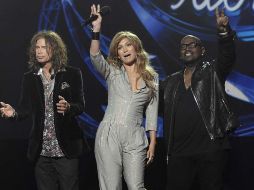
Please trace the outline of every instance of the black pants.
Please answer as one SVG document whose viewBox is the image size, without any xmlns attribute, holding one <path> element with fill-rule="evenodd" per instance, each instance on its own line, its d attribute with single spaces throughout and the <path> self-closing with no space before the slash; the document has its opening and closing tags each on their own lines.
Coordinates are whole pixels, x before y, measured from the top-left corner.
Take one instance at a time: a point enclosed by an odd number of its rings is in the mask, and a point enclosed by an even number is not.
<svg viewBox="0 0 254 190">
<path fill-rule="evenodd" d="M 221 151 L 205 153 L 200 154 L 196 155 L 182 156 L 172 156 L 170 157 L 167 169 L 167 190 L 191 190 L 193 183 L 198 184 L 201 190 L 222 190 L 224 181 L 224 172 L 228 157 L 228 152 L 221 150 Z"/>
<path fill-rule="evenodd" d="M 68 159 L 64 157 L 60 158 L 53 158 L 40 156 L 36 164 L 35 169 L 35 176 L 37 184 L 38 190 L 59 190 L 57 189 L 64 190 L 77 190 L 79 189 L 78 178 L 79 164 L 79 160 L 77 159 Z"/>
</svg>

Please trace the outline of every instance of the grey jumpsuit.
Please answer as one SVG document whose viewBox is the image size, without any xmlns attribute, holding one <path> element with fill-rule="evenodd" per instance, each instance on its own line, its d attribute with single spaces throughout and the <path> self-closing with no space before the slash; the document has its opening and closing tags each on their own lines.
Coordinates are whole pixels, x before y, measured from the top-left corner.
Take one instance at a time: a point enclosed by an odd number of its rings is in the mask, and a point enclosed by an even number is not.
<svg viewBox="0 0 254 190">
<path fill-rule="evenodd" d="M 133 92 L 129 83 L 128 76 L 123 65 L 120 70 L 107 63 L 101 53 L 91 57 L 92 62 L 98 71 L 105 77 L 108 87 L 108 105 L 103 119 L 99 126 L 96 136 L 95 145 L 95 154 L 97 165 L 100 190 L 122 190 L 122 172 L 129 190 L 144 190 L 144 172 L 148 142 L 145 130 L 157 130 L 158 104 L 158 75 L 155 80 L 156 86 L 156 96 L 151 99 L 151 92 L 149 88 L 147 88 L 145 83 L 142 79 L 140 90 Z M 144 110 L 146 114 L 146 128 L 142 127 L 143 116 Z"/>
</svg>

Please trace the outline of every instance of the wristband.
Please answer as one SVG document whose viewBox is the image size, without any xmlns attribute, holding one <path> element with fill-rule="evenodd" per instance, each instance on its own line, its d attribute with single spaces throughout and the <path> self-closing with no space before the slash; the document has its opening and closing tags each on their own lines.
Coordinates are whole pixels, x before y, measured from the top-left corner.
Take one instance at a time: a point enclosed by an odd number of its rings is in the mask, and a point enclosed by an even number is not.
<svg viewBox="0 0 254 190">
<path fill-rule="evenodd" d="M 100 38 L 100 32 L 92 32 L 92 36 L 91 39 L 94 40 L 99 40 Z"/>
</svg>

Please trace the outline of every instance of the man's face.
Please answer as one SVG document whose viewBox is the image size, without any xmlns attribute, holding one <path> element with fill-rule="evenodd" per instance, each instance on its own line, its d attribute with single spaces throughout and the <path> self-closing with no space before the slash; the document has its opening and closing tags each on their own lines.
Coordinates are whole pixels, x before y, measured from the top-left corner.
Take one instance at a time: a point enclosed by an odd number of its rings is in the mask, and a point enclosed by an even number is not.
<svg viewBox="0 0 254 190">
<path fill-rule="evenodd" d="M 186 36 L 181 40 L 180 49 L 180 59 L 187 65 L 193 63 L 201 58 L 201 57 L 205 50 L 204 49 L 201 44 L 199 40 L 194 37 L 190 36 Z"/>
<path fill-rule="evenodd" d="M 39 63 L 44 64 L 50 62 L 51 56 L 52 58 L 51 52 L 49 46 L 48 48 L 46 42 L 44 38 L 40 38 L 42 39 L 38 39 L 36 43 L 36 58 Z"/>
</svg>

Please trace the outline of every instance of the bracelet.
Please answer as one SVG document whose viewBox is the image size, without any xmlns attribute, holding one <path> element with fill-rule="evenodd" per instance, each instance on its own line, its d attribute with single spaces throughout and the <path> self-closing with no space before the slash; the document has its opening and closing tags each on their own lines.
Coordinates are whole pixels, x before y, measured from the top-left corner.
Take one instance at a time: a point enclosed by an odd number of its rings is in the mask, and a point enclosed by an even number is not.
<svg viewBox="0 0 254 190">
<path fill-rule="evenodd" d="M 94 40 L 99 40 L 100 38 L 100 32 L 92 32 L 92 36 L 91 39 Z"/>
</svg>

